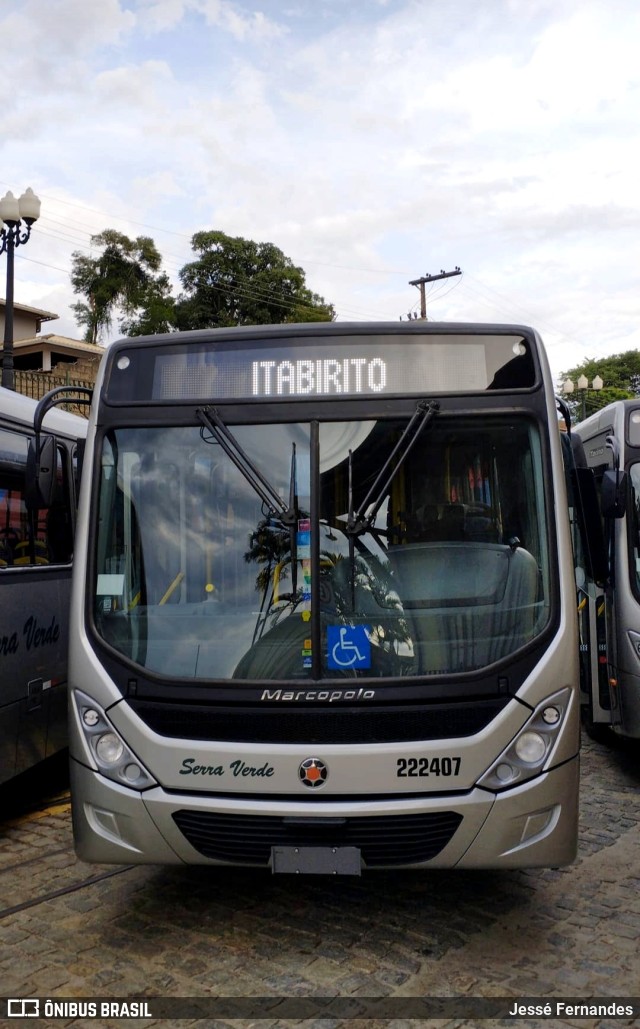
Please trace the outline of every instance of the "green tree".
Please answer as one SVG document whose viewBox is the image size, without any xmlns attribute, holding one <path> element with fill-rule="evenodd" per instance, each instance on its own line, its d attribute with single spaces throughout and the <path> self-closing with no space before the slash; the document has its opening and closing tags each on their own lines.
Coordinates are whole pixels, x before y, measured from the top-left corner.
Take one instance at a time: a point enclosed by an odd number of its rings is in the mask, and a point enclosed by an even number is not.
<svg viewBox="0 0 640 1029">
<path fill-rule="evenodd" d="M 170 325 L 174 313 L 168 278 L 163 274 L 158 274 L 162 259 L 152 239 L 143 235 L 133 240 L 113 229 L 107 229 L 91 238 L 92 246 L 101 250 L 97 257 L 89 257 L 79 252 L 72 254 L 71 282 L 75 293 L 86 298 L 71 306 L 78 324 L 84 327 L 86 342 L 98 343 L 111 326 L 114 317 L 117 311 L 128 328 L 144 326 L 143 331 L 161 331 Z"/>
<path fill-rule="evenodd" d="M 142 289 L 133 306 L 125 305 L 126 314 L 120 322 L 120 331 L 127 336 L 135 336 L 173 331 L 176 326 L 175 300 L 173 296 L 170 282 L 167 275 L 163 273 L 155 278 L 150 278 L 149 282 Z"/>
<path fill-rule="evenodd" d="M 615 400 L 630 399 L 640 396 L 640 350 L 630 350 L 622 353 L 602 358 L 589 359 L 561 374 L 560 391 L 568 378 L 574 383 L 574 393 L 563 394 L 576 421 L 582 418 L 583 411 L 588 416 Z M 581 391 L 577 384 L 580 376 L 585 376 L 589 384 L 587 391 Z M 603 380 L 603 388 L 595 391 L 592 386 L 593 380 L 598 376 Z"/>
<path fill-rule="evenodd" d="M 303 269 L 295 265 L 281 250 L 271 243 L 258 243 L 239 237 L 231 237 L 220 231 L 202 231 L 192 237 L 192 247 L 198 259 L 184 266 L 180 273 L 183 291 L 176 304 L 177 325 L 180 330 L 253 324 L 274 324 L 286 322 L 332 321 L 336 315 L 333 306 L 307 288 Z"/>
</svg>

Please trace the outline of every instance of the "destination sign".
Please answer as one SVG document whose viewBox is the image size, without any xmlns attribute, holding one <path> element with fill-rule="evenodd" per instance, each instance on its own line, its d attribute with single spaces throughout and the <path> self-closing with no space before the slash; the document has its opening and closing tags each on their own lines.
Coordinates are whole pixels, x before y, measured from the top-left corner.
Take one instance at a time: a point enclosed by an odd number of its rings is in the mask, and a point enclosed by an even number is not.
<svg viewBox="0 0 640 1029">
<path fill-rule="evenodd" d="M 269 338 L 261 344 L 239 337 L 233 346 L 227 339 L 152 346 L 129 346 L 115 354 L 106 394 L 109 402 L 250 400 L 267 401 L 295 399 L 397 396 L 476 392 L 502 387 L 501 374 L 507 389 L 534 386 L 535 372 L 528 345 L 521 336 L 475 333 L 467 334 L 427 334 L 331 335 L 289 340 Z M 524 364 L 513 377 L 508 369 Z"/>
<path fill-rule="evenodd" d="M 252 362 L 252 395 L 256 397 L 271 396 L 296 396 L 377 393 L 384 392 L 387 382 L 387 362 L 380 357 L 342 357 L 275 361 L 270 359 Z"/>
</svg>

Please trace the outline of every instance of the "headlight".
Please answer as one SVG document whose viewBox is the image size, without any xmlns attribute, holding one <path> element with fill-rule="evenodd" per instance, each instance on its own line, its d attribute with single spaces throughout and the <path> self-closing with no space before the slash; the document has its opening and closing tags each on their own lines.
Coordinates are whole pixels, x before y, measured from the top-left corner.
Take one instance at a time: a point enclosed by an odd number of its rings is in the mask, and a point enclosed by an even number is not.
<svg viewBox="0 0 640 1029">
<path fill-rule="evenodd" d="M 124 751 L 124 743 L 112 732 L 108 732 L 98 738 L 95 744 L 96 753 L 102 762 L 108 765 L 116 765 L 120 760 Z"/>
<path fill-rule="evenodd" d="M 530 779 L 542 773 L 565 721 L 565 717 L 571 701 L 571 690 L 563 689 L 540 704 L 510 744 L 477 782 L 477 785 L 494 791 L 500 791 Z"/>
<path fill-rule="evenodd" d="M 113 726 L 104 710 L 90 698 L 80 691 L 74 689 L 72 697 L 78 714 L 77 723 L 82 733 L 87 748 L 93 759 L 94 767 L 103 775 L 125 786 L 138 790 L 143 790 L 155 785 L 156 782 Z"/>
<path fill-rule="evenodd" d="M 547 749 L 547 742 L 543 736 L 536 732 L 528 731 L 519 736 L 515 744 L 515 752 L 521 761 L 528 763 L 537 763 L 545 756 Z"/>
</svg>

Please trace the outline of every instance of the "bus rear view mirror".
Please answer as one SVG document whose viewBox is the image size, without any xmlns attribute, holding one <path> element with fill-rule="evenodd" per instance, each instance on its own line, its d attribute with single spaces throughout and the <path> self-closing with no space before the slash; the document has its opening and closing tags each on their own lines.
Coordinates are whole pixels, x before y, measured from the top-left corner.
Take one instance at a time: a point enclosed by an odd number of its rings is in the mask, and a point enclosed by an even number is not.
<svg viewBox="0 0 640 1029">
<path fill-rule="evenodd" d="M 601 509 L 603 516 L 611 518 L 622 518 L 626 510 L 627 482 L 627 475 L 625 471 L 615 470 L 606 470 L 603 475 L 601 489 Z"/>
<path fill-rule="evenodd" d="M 27 459 L 26 473 L 25 496 L 26 505 L 29 510 L 48 509 L 53 505 L 56 483 L 57 447 L 55 437 L 49 435 L 41 436 L 37 434 L 35 439 L 30 440 Z"/>
</svg>

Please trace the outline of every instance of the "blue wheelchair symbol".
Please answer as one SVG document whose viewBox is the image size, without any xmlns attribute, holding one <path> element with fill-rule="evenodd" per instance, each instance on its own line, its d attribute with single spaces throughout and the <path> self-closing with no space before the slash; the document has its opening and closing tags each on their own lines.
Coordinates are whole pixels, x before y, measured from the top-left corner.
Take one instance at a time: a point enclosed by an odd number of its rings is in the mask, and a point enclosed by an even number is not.
<svg viewBox="0 0 640 1029">
<path fill-rule="evenodd" d="M 366 631 L 368 627 L 361 625 L 354 626 L 327 626 L 328 668 L 341 670 L 371 668 L 371 646 Z"/>
</svg>

